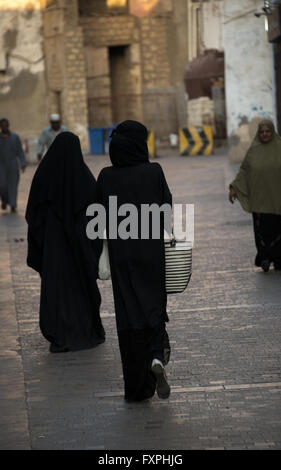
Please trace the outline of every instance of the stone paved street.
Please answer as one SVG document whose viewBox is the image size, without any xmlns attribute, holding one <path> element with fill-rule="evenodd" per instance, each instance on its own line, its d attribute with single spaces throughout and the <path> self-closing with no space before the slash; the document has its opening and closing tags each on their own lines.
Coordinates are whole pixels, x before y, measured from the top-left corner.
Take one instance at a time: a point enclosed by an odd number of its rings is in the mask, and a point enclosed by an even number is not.
<svg viewBox="0 0 281 470">
<path fill-rule="evenodd" d="M 183 294 L 170 296 L 168 303 L 170 320 L 168 328 L 172 349 L 171 359 L 167 371 L 172 390 L 169 400 L 160 400 L 156 396 L 148 403 L 130 404 L 124 402 L 121 365 L 116 333 L 113 300 L 110 281 L 99 281 L 103 301 L 101 312 L 106 333 L 106 342 L 96 349 L 50 355 L 47 342 L 41 335 L 38 324 L 40 289 L 39 276 L 26 266 L 26 228 L 24 213 L 30 183 L 36 167 L 31 165 L 22 176 L 19 191 L 19 212 L 15 215 L 0 213 L 0 307 L 1 311 L 0 322 L 0 449 L 83 449 L 113 450 L 136 449 L 176 449 L 181 450 L 234 449 L 281 450 L 281 272 L 270 271 L 267 275 L 253 265 L 255 250 L 251 216 L 243 211 L 238 203 L 231 207 L 227 197 L 227 187 L 237 168 L 229 165 L 224 155 L 184 158 L 171 153 L 162 155 L 156 160 L 162 165 L 175 202 L 195 204 L 195 241 L 193 257 L 193 274 L 189 287 Z M 96 177 L 108 160 L 106 156 L 89 156 L 86 160 Z"/>
</svg>

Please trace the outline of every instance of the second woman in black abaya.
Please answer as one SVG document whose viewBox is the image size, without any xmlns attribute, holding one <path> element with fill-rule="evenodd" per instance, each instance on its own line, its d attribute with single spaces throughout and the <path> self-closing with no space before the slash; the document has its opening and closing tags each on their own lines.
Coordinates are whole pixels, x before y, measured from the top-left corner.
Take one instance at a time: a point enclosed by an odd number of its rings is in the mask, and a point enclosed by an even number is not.
<svg viewBox="0 0 281 470">
<path fill-rule="evenodd" d="M 168 363 L 170 352 L 169 340 L 165 325 L 168 320 L 166 310 L 165 271 L 164 232 L 163 222 L 161 225 L 161 239 L 123 239 L 119 236 L 115 239 L 110 239 L 109 226 L 107 225 L 108 244 L 115 308 L 118 338 L 123 370 L 125 389 L 125 399 L 132 401 L 140 401 L 152 397 L 157 389 L 159 398 L 167 398 L 170 392 L 162 366 Z M 172 197 L 160 165 L 149 162 L 147 144 L 147 129 L 141 124 L 134 121 L 126 121 L 118 125 L 113 133 L 110 145 L 110 156 L 113 166 L 102 169 L 97 181 L 98 195 L 99 202 L 105 206 L 107 215 L 109 214 L 109 196 L 117 196 L 117 210 L 125 203 L 133 204 L 137 209 L 140 216 L 141 204 L 172 204 Z M 158 377 L 152 370 L 152 363 L 155 358 L 158 362 L 160 372 Z M 119 223 L 125 217 L 118 217 Z M 140 224 L 138 232 L 140 236 Z"/>
<path fill-rule="evenodd" d="M 78 137 L 68 131 L 58 135 L 39 165 L 32 181 L 26 213 L 26 218 L 28 225 L 28 249 L 27 264 L 41 275 L 40 326 L 43 336 L 51 343 L 50 351 L 57 352 L 80 350 L 94 347 L 103 342 L 105 335 L 99 312 L 101 299 L 96 280 L 97 276 L 98 258 L 100 250 L 99 242 L 92 243 L 86 236 L 86 208 L 96 201 L 96 181 L 84 162 Z"/>
</svg>

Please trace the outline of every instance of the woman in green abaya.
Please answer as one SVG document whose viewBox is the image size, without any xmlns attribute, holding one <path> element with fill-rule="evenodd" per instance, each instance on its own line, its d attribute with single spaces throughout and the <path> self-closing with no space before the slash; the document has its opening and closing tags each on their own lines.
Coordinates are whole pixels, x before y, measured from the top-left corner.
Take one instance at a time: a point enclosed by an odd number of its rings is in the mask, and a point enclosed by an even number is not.
<svg viewBox="0 0 281 470">
<path fill-rule="evenodd" d="M 229 187 L 229 199 L 232 204 L 236 198 L 238 199 L 243 209 L 253 215 L 254 230 L 257 253 L 255 260 L 255 265 L 262 268 L 265 273 L 269 271 L 270 265 L 272 262 L 275 269 L 281 269 L 281 137 L 276 133 L 273 122 L 269 120 L 262 120 L 259 124 L 257 133 L 241 165 L 240 170 L 234 180 Z"/>
</svg>

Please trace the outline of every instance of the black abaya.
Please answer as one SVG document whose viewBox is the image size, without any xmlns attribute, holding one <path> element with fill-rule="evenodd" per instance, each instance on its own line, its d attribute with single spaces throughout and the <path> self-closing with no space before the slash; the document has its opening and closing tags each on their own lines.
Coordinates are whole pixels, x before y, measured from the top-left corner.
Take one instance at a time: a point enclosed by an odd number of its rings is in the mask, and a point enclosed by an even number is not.
<svg viewBox="0 0 281 470">
<path fill-rule="evenodd" d="M 263 261 L 267 260 L 273 262 L 275 269 L 281 269 L 281 216 L 277 214 L 273 214 L 253 213 L 253 220 L 254 228 L 255 240 L 257 251 L 255 262 L 256 266 L 260 267 Z"/>
<path fill-rule="evenodd" d="M 161 239 L 138 239 L 108 239 L 108 245 L 115 307 L 118 338 L 123 369 L 125 388 L 125 399 L 137 401 L 152 397 L 155 393 L 156 383 L 155 377 L 151 370 L 151 363 L 154 358 L 161 360 L 164 365 L 168 363 L 170 352 L 169 338 L 164 324 L 169 320 L 166 311 L 165 270 L 164 233 L 162 220 L 161 227 Z M 99 202 L 105 206 L 107 215 L 109 214 L 109 196 L 117 196 L 117 210 L 123 204 L 128 203 L 132 204 L 138 208 L 140 214 L 141 204 L 172 204 L 172 198 L 161 167 L 158 163 L 149 163 L 146 141 L 142 134 L 144 127 L 140 124 L 131 121 L 127 121 L 117 127 L 116 134 L 113 135 L 110 147 L 110 155 L 113 166 L 105 168 L 101 171 L 97 181 Z M 118 223 L 125 218 L 118 216 Z M 106 231 L 109 235 L 109 224 Z M 138 231 L 140 235 L 140 224 Z"/>
<path fill-rule="evenodd" d="M 96 346 L 104 341 L 105 335 L 99 312 L 101 299 L 96 281 L 97 277 L 98 257 L 100 253 L 100 241 L 92 242 L 86 236 L 86 208 L 96 201 L 96 181 L 84 162 L 78 137 L 71 133 L 65 132 L 58 135 L 39 165 L 32 181 L 26 213 L 26 218 L 28 225 L 28 249 L 27 264 L 41 274 L 40 325 L 43 336 L 57 347 L 68 350 L 79 350 Z"/>
</svg>

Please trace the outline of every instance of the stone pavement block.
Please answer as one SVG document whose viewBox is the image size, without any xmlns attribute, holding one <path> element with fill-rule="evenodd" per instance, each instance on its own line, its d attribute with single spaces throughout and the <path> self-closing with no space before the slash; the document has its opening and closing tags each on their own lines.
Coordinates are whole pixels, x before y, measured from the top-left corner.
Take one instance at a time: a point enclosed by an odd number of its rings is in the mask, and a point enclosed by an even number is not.
<svg viewBox="0 0 281 470">
<path fill-rule="evenodd" d="M 28 425 L 27 410 L 25 396 L 24 375 L 23 368 L 15 302 L 11 272 L 11 264 L 7 234 L 7 216 L 1 216 L 0 231 L 0 298 L 0 427 L 1 431 L 0 436 L 0 449 L 7 450 L 25 450 L 30 449 L 30 439 Z"/>
<path fill-rule="evenodd" d="M 25 445 L 33 449 L 91 449 L 95 450 L 154 449 L 215 449 L 281 449 L 281 373 L 280 369 L 281 297 L 281 274 L 272 270 L 266 275 L 254 266 L 255 250 L 251 216 L 243 212 L 238 203 L 230 205 L 227 198 L 227 188 L 237 168 L 230 166 L 224 156 L 185 158 L 173 154 L 158 159 L 164 170 L 176 202 L 195 204 L 195 241 L 193 253 L 193 274 L 187 290 L 183 294 L 168 296 L 168 308 L 170 320 L 167 326 L 172 346 L 171 360 L 166 369 L 172 389 L 170 399 L 163 401 L 156 396 L 150 402 L 134 404 L 124 403 L 122 370 L 116 332 L 111 281 L 99 281 L 102 298 L 101 314 L 106 332 L 106 342 L 95 349 L 52 356 L 48 350 L 48 343 L 41 335 L 38 322 L 40 291 L 40 277 L 26 266 L 26 229 L 24 213 L 30 183 L 36 167 L 31 165 L 22 176 L 19 194 L 19 212 L 17 216 L 0 215 L 0 252 L 3 281 L 0 285 L 1 324 L 6 333 L 0 329 L 0 364 L 5 378 L 0 380 L 0 412 L 5 409 L 3 419 L 10 430 L 0 436 L 1 448 L 20 448 Z M 107 156 L 89 157 L 85 158 L 96 178 L 101 168 L 109 164 Z M 15 242 L 22 237 L 24 242 Z"/>
</svg>

